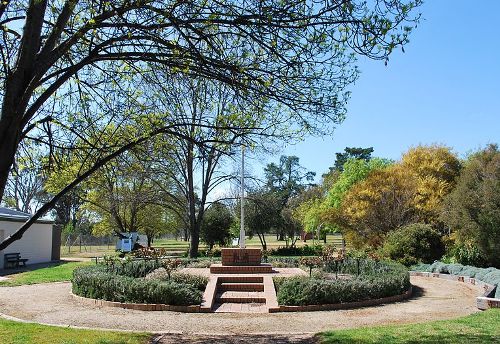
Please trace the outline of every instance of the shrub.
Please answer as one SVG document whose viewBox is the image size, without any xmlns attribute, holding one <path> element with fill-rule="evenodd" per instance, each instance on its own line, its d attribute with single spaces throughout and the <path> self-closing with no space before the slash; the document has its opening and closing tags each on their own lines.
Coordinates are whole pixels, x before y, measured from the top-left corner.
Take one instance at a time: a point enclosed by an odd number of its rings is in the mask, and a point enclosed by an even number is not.
<svg viewBox="0 0 500 344">
<path fill-rule="evenodd" d="M 208 283 L 208 277 L 204 276 L 178 272 L 174 272 L 171 276 L 171 280 L 177 283 L 189 285 L 198 290 L 203 291 L 205 290 L 206 286 Z"/>
<path fill-rule="evenodd" d="M 159 303 L 173 305 L 189 305 L 201 303 L 202 297 L 202 292 L 192 285 L 174 280 L 165 281 L 152 279 L 138 278 L 118 274 L 103 265 L 84 267 L 75 269 L 73 273 L 72 284 L 73 293 L 85 297 L 108 300 L 109 301 L 143 303 Z M 128 272 L 137 270 L 124 268 L 122 272 L 124 271 Z"/>
<path fill-rule="evenodd" d="M 415 264 L 419 262 L 429 263 L 437 259 L 441 258 L 445 251 L 444 245 L 440 235 L 430 225 L 416 223 L 403 227 L 388 234 L 381 250 L 382 255 L 393 260 L 408 266 Z"/>
<path fill-rule="evenodd" d="M 221 260 L 198 259 L 187 259 L 183 261 L 182 265 L 186 267 L 197 268 L 209 268 L 213 263 Z"/>
<path fill-rule="evenodd" d="M 208 277 L 186 273 L 178 272 L 174 272 L 169 275 L 167 270 L 164 268 L 160 268 L 145 276 L 145 280 L 149 280 L 170 281 L 182 284 L 187 284 L 198 290 L 204 291 L 208 282 Z"/>
<path fill-rule="evenodd" d="M 311 246 L 305 245 L 301 247 L 292 246 L 290 247 L 280 247 L 268 250 L 268 256 L 314 256 L 321 255 L 322 251 L 322 245 L 315 245 Z"/>
<path fill-rule="evenodd" d="M 149 273 L 163 266 L 161 260 L 138 260 L 134 261 L 124 260 L 110 260 L 101 265 L 105 267 L 106 271 L 119 275 L 137 278 L 144 277 Z"/>
<path fill-rule="evenodd" d="M 277 278 L 274 279 L 279 304 L 288 305 L 302 305 L 329 304 L 343 302 L 351 302 L 369 299 L 386 297 L 401 294 L 409 288 L 410 284 L 408 271 L 402 265 L 394 263 L 376 262 L 361 259 L 360 264 L 364 273 L 350 279 L 325 280 L 317 278 L 297 277 L 283 279 Z M 358 268 L 358 264 L 356 260 L 347 260 L 341 264 L 343 271 L 354 273 Z"/>
<path fill-rule="evenodd" d="M 457 263 L 465 265 L 481 266 L 485 266 L 486 262 L 486 259 L 481 252 L 479 248 L 474 245 L 470 243 L 460 243 L 462 244 L 457 244 L 451 248 L 450 253 L 451 255 Z"/>
<path fill-rule="evenodd" d="M 289 257 L 285 258 L 275 257 L 268 257 L 268 262 L 272 264 L 274 268 L 292 268 L 299 267 L 299 257 Z"/>
</svg>

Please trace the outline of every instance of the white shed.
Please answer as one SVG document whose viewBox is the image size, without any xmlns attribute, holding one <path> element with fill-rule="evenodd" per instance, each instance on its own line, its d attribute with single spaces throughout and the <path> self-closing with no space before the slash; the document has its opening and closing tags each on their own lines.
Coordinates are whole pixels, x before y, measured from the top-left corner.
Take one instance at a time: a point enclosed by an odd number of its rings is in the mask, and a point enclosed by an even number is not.
<svg viewBox="0 0 500 344">
<path fill-rule="evenodd" d="M 59 254 L 60 247 L 53 247 L 61 240 L 54 237 L 53 221 L 45 219 L 41 219 L 32 225 L 25 233 L 21 239 L 10 244 L 7 248 L 0 252 L 0 270 L 4 268 L 4 255 L 10 253 L 20 253 L 21 258 L 28 259 L 27 264 L 33 264 L 47 262 L 59 259 Z M 31 216 L 30 214 L 14 210 L 8 208 L 0 207 L 0 241 L 12 234 Z"/>
</svg>

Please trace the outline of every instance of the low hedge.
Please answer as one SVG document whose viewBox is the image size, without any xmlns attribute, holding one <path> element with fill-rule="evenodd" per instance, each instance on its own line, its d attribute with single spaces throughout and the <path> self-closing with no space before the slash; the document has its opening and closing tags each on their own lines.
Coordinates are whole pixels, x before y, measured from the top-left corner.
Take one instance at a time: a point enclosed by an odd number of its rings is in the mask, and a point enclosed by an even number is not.
<svg viewBox="0 0 500 344">
<path fill-rule="evenodd" d="M 500 270 L 492 267 L 488 268 L 480 268 L 468 265 L 454 264 L 448 264 L 437 261 L 431 264 L 420 264 L 411 268 L 415 271 L 441 273 L 471 277 L 486 283 L 496 286 L 493 296 L 496 298 L 500 298 Z"/>
<path fill-rule="evenodd" d="M 145 279 L 150 280 L 156 280 L 168 282 L 174 282 L 182 284 L 186 284 L 192 286 L 192 287 L 201 291 L 204 291 L 209 279 L 205 276 L 179 272 L 177 271 L 172 272 L 169 276 L 167 271 L 163 268 L 159 268 L 145 276 Z"/>
<path fill-rule="evenodd" d="M 306 245 L 299 247 L 295 246 L 283 247 L 282 246 L 268 250 L 267 253 L 268 256 L 314 256 L 321 255 L 323 247 L 322 245 L 314 245 L 312 246 Z"/>
<path fill-rule="evenodd" d="M 134 260 L 130 261 L 110 260 L 99 266 L 105 265 L 107 271 L 115 274 L 120 275 L 137 278 L 144 277 L 149 273 L 163 266 L 161 260 Z"/>
<path fill-rule="evenodd" d="M 81 267 L 74 270 L 72 281 L 72 290 L 74 294 L 89 298 L 102 299 L 110 301 L 136 303 L 158 303 L 172 305 L 187 305 L 200 304 L 202 300 L 202 291 L 198 289 L 199 285 L 193 285 L 186 283 L 186 277 L 166 281 L 160 280 L 139 278 L 118 274 L 109 267 L 102 265 Z M 139 271 L 134 268 L 119 270 L 123 272 Z"/>
<path fill-rule="evenodd" d="M 344 279 L 326 280 L 323 278 L 314 277 L 310 278 L 306 277 L 276 278 L 274 280 L 277 291 L 278 303 L 282 305 L 300 306 L 305 305 L 328 304 L 351 302 L 385 297 L 397 295 L 404 293 L 410 286 L 409 274 L 406 268 L 400 264 L 384 262 L 376 262 L 368 260 L 360 260 L 360 267 L 361 273 L 357 276 L 358 266 L 358 262 L 354 259 L 345 261 L 345 264 L 340 264 L 338 271 L 344 273 L 351 273 L 350 279 Z"/>
</svg>

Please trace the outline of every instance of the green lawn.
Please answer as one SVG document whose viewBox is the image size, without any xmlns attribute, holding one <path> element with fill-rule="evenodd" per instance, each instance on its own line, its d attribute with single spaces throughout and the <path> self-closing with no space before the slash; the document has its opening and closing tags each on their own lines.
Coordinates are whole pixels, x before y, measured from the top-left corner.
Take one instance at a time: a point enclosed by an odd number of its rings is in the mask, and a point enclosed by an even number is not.
<svg viewBox="0 0 500 344">
<path fill-rule="evenodd" d="M 336 343 L 357 343 L 361 344 L 376 343 L 476 343 L 500 343 L 500 309 L 492 309 L 487 311 L 475 314 L 459 319 L 416 324 L 383 326 L 346 330 L 334 331 L 318 334 L 323 344 Z M 0 343 L 38 344 L 53 343 L 69 344 L 86 343 L 106 344 L 116 343 L 131 344 L 148 343 L 153 336 L 149 333 L 129 333 L 92 330 L 85 330 L 64 328 L 33 324 L 20 323 L 0 318 Z"/>
<path fill-rule="evenodd" d="M 107 246 L 109 245 L 98 245 L 94 246 L 90 245 L 86 246 L 82 246 L 81 250 L 80 252 L 80 247 L 77 245 L 70 248 L 69 250 L 67 246 L 61 246 L 61 257 L 72 258 L 78 257 L 81 258 L 87 258 L 94 257 L 98 256 L 111 255 L 115 254 L 115 246 L 113 245 Z"/>
<path fill-rule="evenodd" d="M 40 268 L 32 267 L 28 266 L 28 269 L 34 269 L 17 273 L 9 276 L 9 280 L 0 282 L 0 286 L 15 286 L 20 285 L 42 283 L 51 282 L 68 281 L 71 279 L 73 270 L 77 267 L 80 266 L 92 264 L 91 262 L 60 262 L 46 267 Z"/>
<path fill-rule="evenodd" d="M 79 246 L 77 245 L 72 246 L 70 252 L 67 246 L 61 246 L 61 257 L 73 258 L 78 257 L 84 257 L 86 258 L 98 256 L 111 255 L 115 255 L 115 250 L 114 245 L 86 246 L 82 246 L 81 251 Z M 189 247 L 189 242 L 172 239 L 156 239 L 151 246 L 158 248 L 163 248 L 172 253 L 178 255 L 187 251 Z M 286 242 L 277 240 L 275 235 L 269 234 L 271 235 L 266 235 L 266 240 L 268 249 L 276 248 L 282 246 L 286 246 Z M 247 238 L 246 243 L 247 247 L 258 248 L 262 247 L 257 235 L 251 239 Z M 331 235 L 327 235 L 327 244 L 333 244 L 340 247 L 341 239 L 339 236 L 330 234 Z M 300 240 L 298 240 L 295 245 L 299 247 L 306 245 L 312 246 L 315 243 L 323 244 L 323 241 L 318 242 L 318 241 L 309 240 L 305 243 Z M 203 243 L 200 243 L 199 250 L 206 250 L 207 246 Z"/>
<path fill-rule="evenodd" d="M 151 334 L 141 333 L 131 333 L 91 330 L 74 329 L 33 324 L 21 323 L 0 318 L 0 343 L 11 344 L 92 344 L 143 344 L 148 343 L 151 338 Z"/>
<path fill-rule="evenodd" d="M 319 334 L 323 344 L 340 343 L 360 343 L 358 344 L 392 343 L 500 343 L 500 309 L 491 309 L 486 311 L 478 313 L 465 317 L 453 320 L 431 322 L 418 324 L 398 325 L 381 326 L 357 329 L 332 331 Z"/>
</svg>

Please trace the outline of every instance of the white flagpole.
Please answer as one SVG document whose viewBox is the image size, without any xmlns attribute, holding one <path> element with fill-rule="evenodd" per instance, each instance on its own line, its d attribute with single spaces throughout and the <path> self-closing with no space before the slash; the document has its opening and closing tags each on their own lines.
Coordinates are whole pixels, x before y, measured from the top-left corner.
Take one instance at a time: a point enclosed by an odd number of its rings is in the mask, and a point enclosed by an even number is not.
<svg viewBox="0 0 500 344">
<path fill-rule="evenodd" d="M 241 221 L 239 245 L 241 249 L 246 248 L 245 241 L 244 218 L 244 165 L 244 147 L 242 144 L 241 159 L 241 202 L 240 200 L 241 206 Z"/>
</svg>

